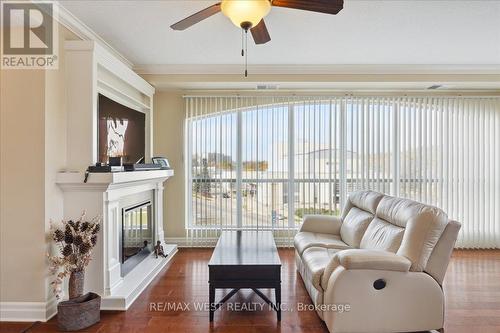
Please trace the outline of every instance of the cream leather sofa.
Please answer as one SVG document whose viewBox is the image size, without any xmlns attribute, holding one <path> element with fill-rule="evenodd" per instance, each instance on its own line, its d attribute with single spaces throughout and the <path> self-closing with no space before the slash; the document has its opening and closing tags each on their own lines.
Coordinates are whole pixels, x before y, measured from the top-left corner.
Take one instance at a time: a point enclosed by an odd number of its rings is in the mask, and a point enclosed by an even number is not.
<svg viewBox="0 0 500 333">
<path fill-rule="evenodd" d="M 325 322 L 330 332 L 407 332 L 431 330 L 442 330 L 444 319 L 444 298 L 442 284 L 460 226 L 458 222 L 450 220 L 442 210 L 410 200 L 387 196 L 373 191 L 360 191 L 351 194 L 341 217 L 314 215 L 306 216 L 300 230 L 294 240 L 297 267 L 318 314 Z"/>
</svg>

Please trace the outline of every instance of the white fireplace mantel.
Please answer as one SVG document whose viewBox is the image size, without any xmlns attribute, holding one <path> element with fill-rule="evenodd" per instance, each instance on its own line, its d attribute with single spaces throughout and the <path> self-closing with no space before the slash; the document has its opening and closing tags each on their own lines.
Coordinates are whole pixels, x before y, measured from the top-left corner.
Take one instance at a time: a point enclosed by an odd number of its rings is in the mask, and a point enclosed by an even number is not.
<svg viewBox="0 0 500 333">
<path fill-rule="evenodd" d="M 60 172 L 57 177 L 57 182 L 61 188 L 74 189 L 78 188 L 99 187 L 105 187 L 116 188 L 122 186 L 128 186 L 132 182 L 144 182 L 159 181 L 163 183 L 165 180 L 174 175 L 174 170 L 151 170 L 149 171 L 119 172 L 91 173 L 88 178 L 86 183 L 83 182 L 85 175 L 83 172 Z"/>
<path fill-rule="evenodd" d="M 102 296 L 102 310 L 126 310 L 176 252 L 177 246 L 164 244 L 163 213 L 163 183 L 174 174 L 174 170 L 156 170 L 152 171 L 119 172 L 115 173 L 91 173 L 84 184 L 84 173 L 78 172 L 60 172 L 57 177 L 57 183 L 64 193 L 64 216 L 77 218 L 85 208 L 88 217 L 102 216 L 102 226 L 91 264 L 87 268 L 85 278 L 85 291 L 91 291 L 96 292 Z M 167 258 L 155 258 L 151 255 L 145 259 L 123 278 L 121 274 L 121 263 L 119 254 L 120 230 L 122 214 L 121 201 L 126 198 L 139 198 L 145 194 L 151 195 L 155 228 L 155 241 L 160 240 L 167 254 Z"/>
</svg>

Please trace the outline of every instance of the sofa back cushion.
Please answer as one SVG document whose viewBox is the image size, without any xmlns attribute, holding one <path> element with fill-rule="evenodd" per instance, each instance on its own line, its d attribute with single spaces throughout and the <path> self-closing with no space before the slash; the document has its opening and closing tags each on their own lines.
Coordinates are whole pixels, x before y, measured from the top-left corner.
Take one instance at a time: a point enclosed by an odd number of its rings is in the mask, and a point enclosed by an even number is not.
<svg viewBox="0 0 500 333">
<path fill-rule="evenodd" d="M 431 254 L 448 222 L 448 217 L 443 211 L 436 207 L 427 205 L 414 201 L 406 199 L 385 196 L 380 202 L 376 211 L 376 217 L 373 222 L 381 220 L 396 227 L 405 229 L 397 254 L 407 257 L 412 262 L 411 271 L 423 271 L 428 261 Z M 371 226 L 370 226 L 365 234 L 367 234 Z M 372 237 L 377 238 L 376 234 Z"/>
<path fill-rule="evenodd" d="M 356 207 L 360 209 L 370 213 L 373 215 L 376 213 L 376 210 L 379 203 L 384 196 L 384 194 L 378 192 L 367 190 L 357 191 L 350 193 L 342 214 L 342 220 L 346 217 L 352 207 Z"/>
<path fill-rule="evenodd" d="M 346 217 L 343 219 L 340 231 L 340 234 L 343 241 L 350 246 L 356 248 L 360 247 L 361 240 L 368 226 L 373 219 L 374 215 L 370 213 L 360 209 L 356 207 L 352 207 L 349 211 Z"/>
<path fill-rule="evenodd" d="M 405 229 L 376 217 L 369 225 L 364 234 L 360 244 L 360 249 L 366 249 L 383 250 L 395 253 L 398 251 L 402 241 Z"/>
<path fill-rule="evenodd" d="M 361 240 L 368 226 L 373 219 L 378 205 L 384 195 L 380 193 L 372 191 L 358 191 L 350 194 L 342 215 L 342 224 L 340 232 L 342 240 L 351 247 L 358 248 L 360 247 Z"/>
<path fill-rule="evenodd" d="M 420 203 L 412 200 L 388 196 L 374 191 L 358 191 L 350 194 L 342 215 L 342 224 L 340 232 L 343 241 L 354 248 L 385 250 L 404 256 L 412 262 L 411 271 L 423 271 L 426 267 L 430 257 L 448 222 L 448 217 L 443 211 L 436 207 Z"/>
</svg>

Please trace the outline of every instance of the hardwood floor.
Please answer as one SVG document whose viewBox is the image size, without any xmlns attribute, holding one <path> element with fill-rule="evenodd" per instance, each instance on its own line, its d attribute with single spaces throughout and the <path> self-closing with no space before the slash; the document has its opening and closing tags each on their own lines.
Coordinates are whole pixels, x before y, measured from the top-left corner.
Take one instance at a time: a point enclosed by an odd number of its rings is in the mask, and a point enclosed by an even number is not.
<svg viewBox="0 0 500 333">
<path fill-rule="evenodd" d="M 213 325 L 209 324 L 208 311 L 194 308 L 193 303 L 202 304 L 208 301 L 208 262 L 213 249 L 182 249 L 126 312 L 101 312 L 101 322 L 83 332 L 96 332 L 100 333 L 179 332 L 195 333 L 200 332 L 309 332 L 327 332 L 326 327 L 314 311 L 294 312 L 284 311 L 281 323 L 277 325 L 275 313 L 257 305 L 247 311 L 237 311 L 217 310 Z M 449 268 L 444 286 L 446 295 L 446 314 L 445 333 L 500 333 L 500 251 L 455 251 Z M 282 302 L 287 306 L 296 308 L 297 303 L 310 304 L 310 299 L 295 269 L 293 249 L 279 249 L 282 262 Z M 57 332 L 57 322 L 54 318 L 46 323 L 0 323 L 0 332 Z M 230 301 L 234 304 L 239 303 L 249 305 L 262 302 L 256 295 L 249 291 L 243 291 L 235 295 Z M 175 309 L 163 309 L 166 302 L 177 305 Z M 183 311 L 185 302 L 190 303 L 190 310 Z M 217 291 L 216 300 L 222 297 L 222 291 Z M 269 292 L 264 293 L 269 297 L 275 297 Z"/>
</svg>

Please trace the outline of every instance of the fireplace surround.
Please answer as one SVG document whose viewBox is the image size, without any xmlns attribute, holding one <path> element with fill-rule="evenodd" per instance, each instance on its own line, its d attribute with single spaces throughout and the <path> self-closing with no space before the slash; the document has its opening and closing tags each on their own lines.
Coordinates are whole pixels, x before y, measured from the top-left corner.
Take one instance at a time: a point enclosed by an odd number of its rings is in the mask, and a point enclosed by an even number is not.
<svg viewBox="0 0 500 333">
<path fill-rule="evenodd" d="M 102 296 L 101 310 L 126 310 L 129 306 L 173 256 L 177 248 L 174 244 L 164 244 L 163 209 L 169 205 L 163 201 L 163 183 L 174 174 L 173 170 L 163 170 L 105 173 L 90 173 L 87 183 L 84 183 L 84 171 L 99 160 L 98 123 L 98 102 L 100 94 L 126 107 L 143 113 L 145 118 L 145 149 L 144 158 L 149 161 L 153 152 L 152 127 L 154 86 L 152 86 L 99 44 L 93 41 L 68 41 L 64 42 L 66 68 L 65 73 L 66 78 L 67 114 L 66 161 L 65 172 L 58 173 L 56 182 L 63 192 L 63 217 L 78 217 L 85 208 L 89 216 L 102 215 L 102 226 L 92 259 L 85 273 L 85 292 L 92 291 Z M 154 241 L 160 241 L 168 258 L 156 258 L 151 254 L 141 259 L 128 271 L 122 271 L 122 253 L 121 249 L 122 219 L 123 208 L 128 208 L 147 201 L 151 202 L 151 217 L 153 237 Z"/>
<path fill-rule="evenodd" d="M 173 175 L 173 170 L 145 171 L 106 173 L 91 173 L 86 184 L 83 182 L 84 174 L 79 172 L 62 172 L 58 174 L 57 182 L 64 194 L 64 216 L 79 216 L 85 207 L 88 216 L 102 215 L 102 226 L 91 262 L 88 267 L 85 276 L 85 292 L 92 291 L 102 296 L 102 310 L 126 310 L 156 275 L 161 270 L 177 251 L 177 245 L 164 244 L 163 213 L 163 183 Z M 151 252 L 156 241 L 160 240 L 168 258 L 156 258 Z M 130 233 L 129 241 L 124 242 L 124 228 Z M 125 261 L 122 246 L 129 248 L 128 257 Z M 144 250 L 144 241 L 149 242 Z"/>
</svg>

